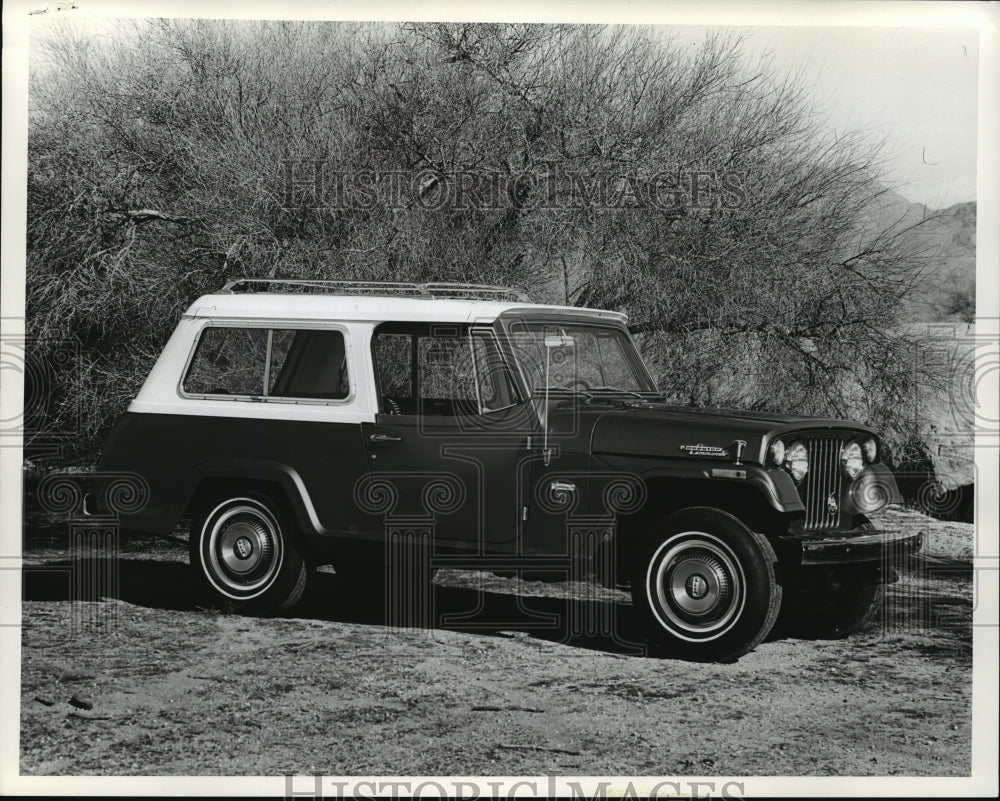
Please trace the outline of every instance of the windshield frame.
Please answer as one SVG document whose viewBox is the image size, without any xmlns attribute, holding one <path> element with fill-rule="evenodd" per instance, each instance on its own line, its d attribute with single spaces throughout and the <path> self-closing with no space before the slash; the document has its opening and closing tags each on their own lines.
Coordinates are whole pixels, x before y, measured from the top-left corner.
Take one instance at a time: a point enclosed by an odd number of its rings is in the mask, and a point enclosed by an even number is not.
<svg viewBox="0 0 1000 801">
<path fill-rule="evenodd" d="M 634 395 L 659 395 L 659 389 L 641 357 L 627 326 L 614 320 L 576 313 L 527 313 L 520 311 L 499 315 L 498 321 L 504 333 L 503 344 L 507 359 L 514 366 L 518 381 L 527 398 L 536 399 L 542 397 L 544 388 L 537 388 L 530 385 L 527 368 L 522 364 L 514 345 L 514 340 L 519 334 L 517 326 L 558 325 L 613 331 L 624 338 L 622 352 L 639 383 L 646 385 L 638 390 L 620 388 L 613 390 L 598 390 L 600 396 Z M 549 391 L 555 397 L 573 394 L 574 390 L 550 386 Z M 580 394 L 590 395 L 587 390 L 580 390 Z"/>
</svg>

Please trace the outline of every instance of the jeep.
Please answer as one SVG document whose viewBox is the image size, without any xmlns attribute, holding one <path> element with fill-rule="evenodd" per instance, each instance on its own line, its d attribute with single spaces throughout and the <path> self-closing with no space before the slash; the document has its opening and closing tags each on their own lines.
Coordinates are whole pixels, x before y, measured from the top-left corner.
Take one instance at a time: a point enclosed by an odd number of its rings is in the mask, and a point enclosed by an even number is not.
<svg viewBox="0 0 1000 801">
<path fill-rule="evenodd" d="M 106 442 L 99 470 L 136 472 L 149 487 L 146 508 L 121 517 L 122 528 L 167 535 L 183 520 L 190 520 L 190 557 L 199 581 L 220 603 L 248 613 L 272 614 L 289 609 L 301 598 L 313 569 L 326 565 L 343 574 L 365 565 L 400 564 L 400 546 L 423 553 L 423 565 L 513 572 L 558 570 L 629 588 L 648 641 L 682 658 L 732 660 L 756 647 L 773 627 L 780 612 L 808 620 L 821 635 L 845 636 L 867 624 L 881 608 L 884 584 L 894 578 L 890 557 L 919 548 L 919 535 L 875 530 L 866 516 L 901 499 L 877 434 L 863 425 L 839 420 L 671 405 L 666 402 L 634 346 L 624 313 L 532 303 L 519 291 L 482 285 L 381 283 L 241 278 L 188 308 L 142 387 Z"/>
</svg>

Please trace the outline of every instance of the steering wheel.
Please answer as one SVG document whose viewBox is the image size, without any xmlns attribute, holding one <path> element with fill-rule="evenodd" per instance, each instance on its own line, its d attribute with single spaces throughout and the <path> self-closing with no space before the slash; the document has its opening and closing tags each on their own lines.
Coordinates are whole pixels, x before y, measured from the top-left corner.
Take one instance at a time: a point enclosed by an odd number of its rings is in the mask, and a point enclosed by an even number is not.
<svg viewBox="0 0 1000 801">
<path fill-rule="evenodd" d="M 591 385 L 586 381 L 582 379 L 578 379 L 566 385 L 566 389 L 573 389 L 578 386 L 585 391 L 591 390 Z"/>
</svg>

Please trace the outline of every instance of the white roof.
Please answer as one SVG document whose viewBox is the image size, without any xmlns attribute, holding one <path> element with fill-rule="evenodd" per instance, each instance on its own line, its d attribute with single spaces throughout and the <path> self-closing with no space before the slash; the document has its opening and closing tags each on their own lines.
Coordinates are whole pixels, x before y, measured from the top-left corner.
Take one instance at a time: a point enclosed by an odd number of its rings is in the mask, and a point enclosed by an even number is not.
<svg viewBox="0 0 1000 801">
<path fill-rule="evenodd" d="M 395 321 L 434 322 L 492 322 L 501 314 L 508 312 L 563 314 L 627 322 L 625 313 L 564 306 L 486 300 L 307 293 L 281 293 L 233 293 L 204 295 L 194 302 L 183 316 L 192 318 L 359 321 L 380 322 Z"/>
</svg>

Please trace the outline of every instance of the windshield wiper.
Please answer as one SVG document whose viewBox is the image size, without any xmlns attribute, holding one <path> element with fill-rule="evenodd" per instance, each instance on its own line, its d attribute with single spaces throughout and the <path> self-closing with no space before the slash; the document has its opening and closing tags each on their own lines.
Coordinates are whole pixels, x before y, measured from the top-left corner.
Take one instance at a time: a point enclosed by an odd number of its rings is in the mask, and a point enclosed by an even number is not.
<svg viewBox="0 0 1000 801">
<path fill-rule="evenodd" d="M 591 398 L 595 392 L 600 392 L 622 394 L 628 395 L 642 400 L 646 400 L 645 396 L 639 392 L 611 386 L 601 386 L 584 388 L 553 386 L 548 388 L 549 393 L 563 393 L 577 395 L 581 395 Z M 535 387 L 535 393 L 545 393 L 545 387 Z"/>
<path fill-rule="evenodd" d="M 623 394 L 627 394 L 640 399 L 644 399 L 644 396 L 639 393 L 639 392 L 616 387 L 606 386 L 599 386 L 595 387 L 592 387 L 587 391 L 594 392 L 602 391 L 607 392 L 611 392 Z"/>
<path fill-rule="evenodd" d="M 586 390 L 578 388 L 552 386 L 547 388 L 549 393 L 561 393 L 585 396 L 589 398 L 591 397 L 590 390 Z M 543 395 L 546 391 L 546 387 L 535 387 L 535 395 Z"/>
</svg>

